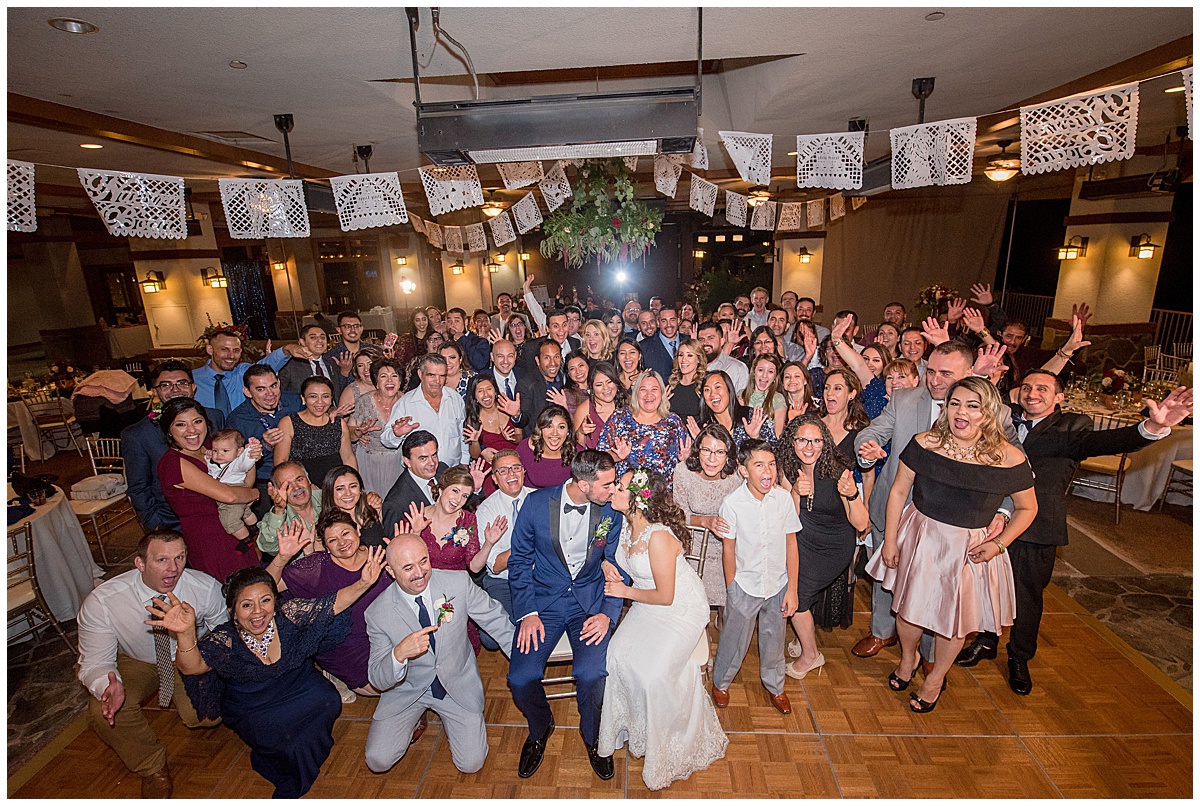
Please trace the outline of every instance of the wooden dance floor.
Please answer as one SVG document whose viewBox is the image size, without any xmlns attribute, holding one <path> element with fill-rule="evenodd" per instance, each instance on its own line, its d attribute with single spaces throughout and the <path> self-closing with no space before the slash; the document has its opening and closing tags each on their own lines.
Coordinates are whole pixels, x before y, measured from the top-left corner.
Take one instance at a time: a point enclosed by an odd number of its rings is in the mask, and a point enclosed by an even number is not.
<svg viewBox="0 0 1200 806">
<path fill-rule="evenodd" d="M 553 702 L 557 726 L 541 769 L 528 781 L 516 777 L 518 757 L 527 731 L 505 683 L 506 661 L 497 653 L 483 653 L 480 664 L 486 690 L 490 754 L 481 773 L 458 774 L 436 720 L 400 764 L 384 775 L 372 774 L 364 764 L 363 749 L 375 701 L 364 697 L 345 707 L 335 729 L 336 746 L 308 797 L 342 798 L 415 797 L 548 798 L 679 796 L 684 797 L 930 797 L 1115 798 L 1192 796 L 1193 752 L 1191 697 L 1053 586 L 1048 591 L 1039 653 L 1031 667 L 1035 688 L 1029 697 L 1016 696 L 1006 685 L 1005 653 L 970 670 L 955 668 L 936 712 L 918 716 L 907 709 L 908 694 L 891 692 L 884 681 L 899 657 L 893 647 L 868 660 L 853 657 L 849 651 L 868 624 L 867 587 L 860 583 L 854 628 L 818 635 L 827 661 L 823 675 L 785 683 L 794 711 L 786 717 L 774 711 L 758 679 L 755 644 L 731 690 L 731 706 L 718 712 L 731 741 L 725 759 L 658 794 L 647 791 L 641 778 L 641 762 L 618 750 L 615 779 L 603 783 L 592 774 L 578 731 L 574 700 Z M 269 797 L 273 789 L 250 768 L 248 748 L 227 728 L 189 731 L 172 711 L 153 712 L 152 724 L 166 745 L 177 797 Z M 9 796 L 56 798 L 140 797 L 140 783 L 80 720 L 9 782 Z"/>
</svg>

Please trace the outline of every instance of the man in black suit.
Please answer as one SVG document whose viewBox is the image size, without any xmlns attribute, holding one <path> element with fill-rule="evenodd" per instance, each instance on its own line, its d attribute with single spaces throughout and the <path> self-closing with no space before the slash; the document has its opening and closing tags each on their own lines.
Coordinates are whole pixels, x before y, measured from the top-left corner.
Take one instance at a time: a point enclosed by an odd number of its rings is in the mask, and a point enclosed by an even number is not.
<svg viewBox="0 0 1200 806">
<path fill-rule="evenodd" d="M 645 338 L 640 342 L 646 367 L 658 373 L 665 384 L 668 380 L 672 371 L 674 358 L 680 339 L 678 332 L 678 317 L 674 307 L 665 306 L 660 309 L 657 319 L 657 332 Z"/>
<path fill-rule="evenodd" d="M 403 463 L 406 469 L 398 478 L 384 498 L 382 517 L 385 534 L 390 538 L 396 525 L 408 515 L 410 507 L 413 503 L 423 506 L 433 504 L 436 481 L 449 466 L 439 461 L 437 440 L 429 431 L 417 430 L 407 435 L 401 447 Z"/>
<path fill-rule="evenodd" d="M 579 339 L 568 334 L 569 327 L 567 313 L 563 310 L 556 310 L 548 313 L 546 317 L 546 325 L 547 335 L 532 345 L 532 349 L 526 349 L 524 361 L 521 367 L 523 375 L 536 373 L 536 360 L 540 350 L 540 346 L 545 343 L 553 343 L 559 348 L 561 363 L 565 363 L 569 354 L 580 349 L 581 344 Z"/>
<path fill-rule="evenodd" d="M 1067 487 L 1078 463 L 1090 457 L 1134 452 L 1169 434 L 1171 428 L 1192 414 L 1192 389 L 1178 388 L 1161 403 L 1146 400 L 1149 417 L 1140 424 L 1118 429 L 1093 430 L 1093 420 L 1085 414 L 1063 413 L 1059 407 L 1065 397 L 1060 377 L 1043 369 L 1033 369 L 1024 376 L 1012 414 L 1018 437 L 1033 469 L 1039 510 L 1031 526 L 1009 546 L 1016 594 L 1016 614 L 1007 645 L 1010 689 L 1024 696 L 1033 689 L 1028 664 L 1036 652 L 1045 589 L 1051 581 L 1057 547 L 1068 544 L 1067 515 Z M 956 664 L 971 667 L 983 659 L 996 658 L 999 638 L 995 633 L 982 633 L 957 656 Z"/>
<path fill-rule="evenodd" d="M 128 497 L 142 526 L 148 531 L 179 528 L 179 519 L 165 499 L 158 477 L 157 464 L 169 448 L 156 417 L 161 404 L 178 397 L 193 397 L 196 388 L 191 371 L 182 361 L 168 360 L 153 368 L 147 378 L 150 390 L 160 405 L 153 406 L 149 415 L 120 431 L 121 453 L 124 458 Z M 225 427 L 225 419 L 219 410 L 205 408 L 211 434 Z"/>
<path fill-rule="evenodd" d="M 319 325 L 311 324 L 302 327 L 299 341 L 307 356 L 302 358 L 292 357 L 277 373 L 282 391 L 299 394 L 303 381 L 314 375 L 320 375 L 330 380 L 334 388 L 333 398 L 335 405 L 343 389 L 343 381 L 353 380 L 348 377 L 343 377 L 341 365 L 327 354 L 328 337 Z M 352 363 L 354 354 L 345 353 L 342 360 Z"/>
<path fill-rule="evenodd" d="M 544 340 L 539 343 L 535 361 L 535 371 L 523 374 L 518 383 L 517 389 L 521 414 L 513 423 L 514 427 L 522 428 L 524 437 L 529 437 L 535 429 L 537 418 L 549 403 L 548 397 L 550 390 L 563 390 L 564 380 L 561 371 L 563 360 L 558 344 L 551 340 Z"/>
</svg>

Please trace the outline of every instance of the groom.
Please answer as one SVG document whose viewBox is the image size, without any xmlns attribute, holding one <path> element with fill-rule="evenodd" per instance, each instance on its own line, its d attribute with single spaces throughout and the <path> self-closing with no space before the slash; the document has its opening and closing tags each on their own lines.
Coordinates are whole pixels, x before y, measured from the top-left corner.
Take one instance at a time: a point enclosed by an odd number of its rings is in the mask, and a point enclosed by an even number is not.
<svg viewBox="0 0 1200 806">
<path fill-rule="evenodd" d="M 527 779 L 539 768 L 554 725 L 542 682 L 547 658 L 565 631 L 572 647 L 581 734 L 593 769 L 603 781 L 614 777 L 613 756 L 598 756 L 597 745 L 606 670 L 606 655 L 611 629 L 622 608 L 622 599 L 604 596 L 603 559 L 613 563 L 623 519 L 608 504 L 617 481 L 614 460 L 605 452 L 584 449 L 572 460 L 570 481 L 561 486 L 531 492 L 517 517 L 508 565 L 514 615 L 520 619 L 520 628 L 515 639 L 508 678 L 515 702 L 527 719 L 530 731 L 521 753 L 518 775 Z"/>
</svg>

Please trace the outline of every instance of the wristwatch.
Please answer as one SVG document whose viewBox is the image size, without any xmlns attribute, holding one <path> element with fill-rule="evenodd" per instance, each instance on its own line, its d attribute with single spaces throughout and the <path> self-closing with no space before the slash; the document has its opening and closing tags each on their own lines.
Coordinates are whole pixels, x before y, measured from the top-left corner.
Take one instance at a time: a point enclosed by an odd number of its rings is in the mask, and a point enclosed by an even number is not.
<svg viewBox="0 0 1200 806">
<path fill-rule="evenodd" d="M 846 501 L 851 502 L 849 501 L 854 501 L 858 499 L 860 494 L 860 490 L 856 489 L 854 495 L 849 497 L 844 497 Z"/>
</svg>

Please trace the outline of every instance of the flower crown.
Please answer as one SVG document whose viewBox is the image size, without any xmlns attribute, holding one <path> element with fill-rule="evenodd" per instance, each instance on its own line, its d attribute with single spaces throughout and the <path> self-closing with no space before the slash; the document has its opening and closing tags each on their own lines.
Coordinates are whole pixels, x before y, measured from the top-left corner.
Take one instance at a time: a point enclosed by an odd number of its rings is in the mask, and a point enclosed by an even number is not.
<svg viewBox="0 0 1200 806">
<path fill-rule="evenodd" d="M 651 496 L 651 492 L 649 489 L 649 471 L 642 469 L 634 472 L 627 486 L 629 492 L 633 503 L 639 510 L 644 512 L 648 509 Z"/>
</svg>

